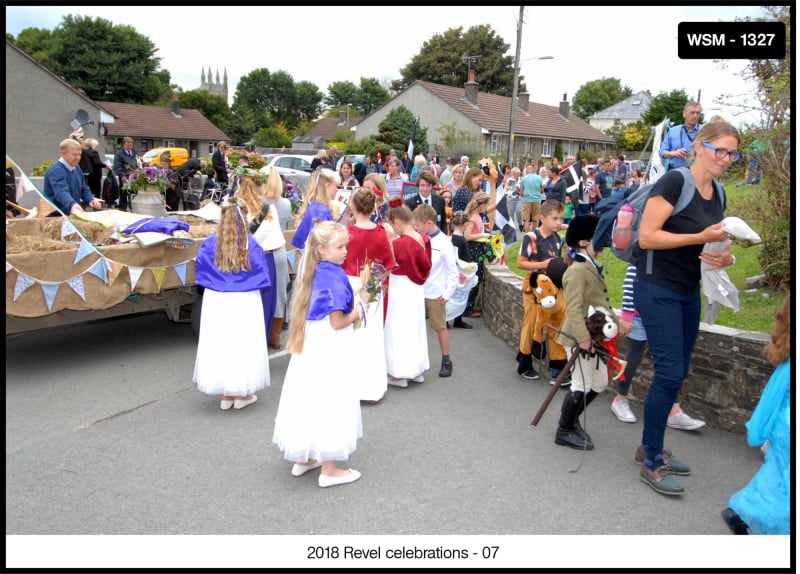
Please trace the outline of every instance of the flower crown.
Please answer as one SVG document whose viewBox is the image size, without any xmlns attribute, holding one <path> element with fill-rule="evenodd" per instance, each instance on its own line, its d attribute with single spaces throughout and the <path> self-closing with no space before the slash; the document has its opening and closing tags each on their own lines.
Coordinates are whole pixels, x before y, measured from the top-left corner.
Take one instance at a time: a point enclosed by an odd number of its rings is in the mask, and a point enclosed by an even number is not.
<svg viewBox="0 0 800 574">
<path fill-rule="evenodd" d="M 257 180 L 262 185 L 268 183 L 268 175 L 260 172 L 254 169 L 242 166 L 238 166 L 234 171 L 234 175 L 239 177 L 244 176 L 251 177 Z"/>
</svg>

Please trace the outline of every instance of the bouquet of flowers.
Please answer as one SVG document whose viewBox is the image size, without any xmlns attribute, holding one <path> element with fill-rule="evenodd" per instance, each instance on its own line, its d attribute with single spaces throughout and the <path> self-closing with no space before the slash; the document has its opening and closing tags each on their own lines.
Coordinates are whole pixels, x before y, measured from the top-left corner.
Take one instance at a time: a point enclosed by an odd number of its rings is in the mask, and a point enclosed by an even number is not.
<svg viewBox="0 0 800 574">
<path fill-rule="evenodd" d="M 361 268 L 360 278 L 362 283 L 362 288 L 359 294 L 365 305 L 378 301 L 383 289 L 382 284 L 391 272 L 384 267 L 380 262 L 367 260 Z"/>
<path fill-rule="evenodd" d="M 289 199 L 291 204 L 293 214 L 298 213 L 302 204 L 302 198 L 303 190 L 301 186 L 295 184 L 288 179 L 284 177 L 284 183 L 282 197 Z"/>
</svg>

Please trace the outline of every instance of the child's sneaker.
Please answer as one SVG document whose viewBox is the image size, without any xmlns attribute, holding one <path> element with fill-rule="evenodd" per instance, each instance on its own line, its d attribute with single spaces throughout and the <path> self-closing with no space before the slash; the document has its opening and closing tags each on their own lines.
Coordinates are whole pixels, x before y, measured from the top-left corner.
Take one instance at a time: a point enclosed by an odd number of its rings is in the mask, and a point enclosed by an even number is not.
<svg viewBox="0 0 800 574">
<path fill-rule="evenodd" d="M 705 422 L 691 417 L 679 408 L 675 414 L 669 415 L 667 425 L 671 428 L 679 430 L 696 430 L 706 426 Z"/>
<path fill-rule="evenodd" d="M 629 423 L 634 423 L 637 421 L 636 417 L 630 408 L 628 399 L 621 399 L 612 401 L 611 409 L 616 418 L 622 422 Z"/>
</svg>

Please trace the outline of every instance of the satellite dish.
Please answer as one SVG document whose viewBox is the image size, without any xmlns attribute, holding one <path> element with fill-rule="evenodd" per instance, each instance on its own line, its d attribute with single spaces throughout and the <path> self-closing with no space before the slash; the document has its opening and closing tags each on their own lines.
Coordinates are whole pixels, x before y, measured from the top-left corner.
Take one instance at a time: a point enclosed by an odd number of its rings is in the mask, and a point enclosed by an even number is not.
<svg viewBox="0 0 800 574">
<path fill-rule="evenodd" d="M 89 114 L 85 110 L 81 109 L 77 109 L 75 119 L 81 126 L 87 124 L 92 123 Z"/>
</svg>

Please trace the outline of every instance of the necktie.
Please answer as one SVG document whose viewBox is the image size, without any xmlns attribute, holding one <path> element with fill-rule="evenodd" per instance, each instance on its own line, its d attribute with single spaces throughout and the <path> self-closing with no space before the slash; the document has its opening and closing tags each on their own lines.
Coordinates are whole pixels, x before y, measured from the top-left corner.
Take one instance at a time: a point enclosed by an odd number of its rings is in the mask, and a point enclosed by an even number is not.
<svg viewBox="0 0 800 574">
<path fill-rule="evenodd" d="M 426 198 L 423 200 L 426 205 L 430 205 L 429 201 L 430 200 Z"/>
</svg>

